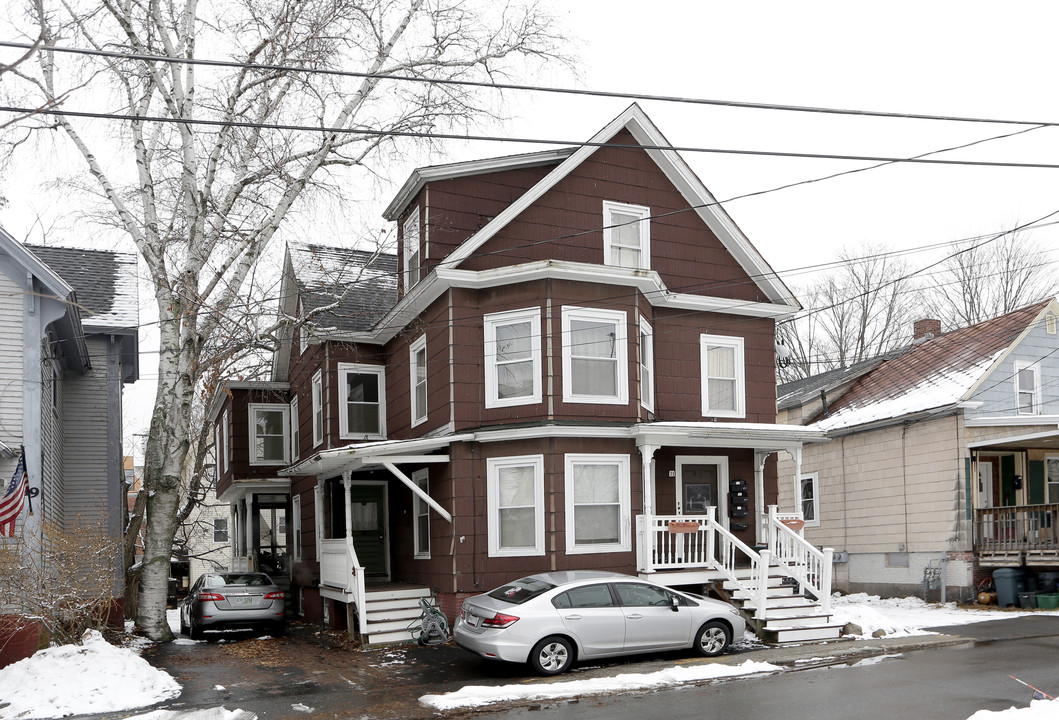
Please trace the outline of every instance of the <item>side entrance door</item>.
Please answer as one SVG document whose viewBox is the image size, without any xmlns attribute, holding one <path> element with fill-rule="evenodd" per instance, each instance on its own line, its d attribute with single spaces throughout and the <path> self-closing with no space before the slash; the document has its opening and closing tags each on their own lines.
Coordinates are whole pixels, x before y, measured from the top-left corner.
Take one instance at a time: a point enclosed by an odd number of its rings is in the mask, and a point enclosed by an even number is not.
<svg viewBox="0 0 1059 720">
<path fill-rule="evenodd" d="M 723 526 L 728 527 L 727 511 L 728 473 L 727 458 L 719 456 L 676 456 L 676 515 L 706 515 L 710 507 L 716 507 L 716 518 Z"/>
<path fill-rule="evenodd" d="M 353 484 L 350 489 L 352 516 L 352 537 L 355 550 L 361 563 L 365 568 L 366 580 L 389 580 L 386 522 L 386 484 Z"/>
</svg>

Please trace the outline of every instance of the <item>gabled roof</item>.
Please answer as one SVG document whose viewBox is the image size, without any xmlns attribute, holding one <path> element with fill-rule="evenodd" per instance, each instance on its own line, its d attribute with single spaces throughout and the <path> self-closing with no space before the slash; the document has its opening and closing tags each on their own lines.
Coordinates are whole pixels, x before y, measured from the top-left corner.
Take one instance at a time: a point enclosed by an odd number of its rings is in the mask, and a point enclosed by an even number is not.
<svg viewBox="0 0 1059 720">
<path fill-rule="evenodd" d="M 337 333 L 360 332 L 370 330 L 397 301 L 397 264 L 395 255 L 304 243 L 289 242 L 290 262 L 302 303 L 303 314 L 332 305 L 336 306 L 320 314 L 313 319 L 313 325 L 334 328 Z"/>
<path fill-rule="evenodd" d="M 1049 299 L 984 322 L 944 334 L 910 346 L 896 356 L 886 359 L 857 380 L 848 391 L 830 405 L 828 415 L 812 425 L 826 431 L 881 422 L 940 409 L 953 408 L 968 400 L 979 383 L 1056 300 Z"/>
<path fill-rule="evenodd" d="M 74 288 L 83 324 L 85 328 L 136 332 L 138 322 L 137 259 L 135 253 L 127 253 L 55 246 L 41 246 L 27 245 L 26 248 Z"/>
<path fill-rule="evenodd" d="M 671 144 L 638 105 L 634 103 L 559 164 L 556 168 L 463 243 L 438 265 L 442 270 L 455 268 L 577 167 L 621 131 L 627 130 L 648 154 L 735 259 L 771 302 L 796 309 L 800 307 L 795 297 L 677 152 L 669 148 Z M 415 195 L 402 191 L 387 210 L 387 217 L 397 217 L 408 203 Z"/>
</svg>

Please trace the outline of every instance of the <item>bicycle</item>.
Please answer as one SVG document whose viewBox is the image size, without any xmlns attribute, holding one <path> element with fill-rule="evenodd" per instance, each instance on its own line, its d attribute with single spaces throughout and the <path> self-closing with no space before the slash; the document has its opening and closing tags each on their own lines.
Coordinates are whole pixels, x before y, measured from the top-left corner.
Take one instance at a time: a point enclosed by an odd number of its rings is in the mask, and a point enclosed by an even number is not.
<svg viewBox="0 0 1059 720">
<path fill-rule="evenodd" d="M 415 624 L 410 625 L 409 631 L 413 639 L 421 646 L 434 645 L 441 645 L 449 640 L 449 628 L 446 616 L 426 598 L 421 598 L 419 602 L 422 612 Z"/>
</svg>

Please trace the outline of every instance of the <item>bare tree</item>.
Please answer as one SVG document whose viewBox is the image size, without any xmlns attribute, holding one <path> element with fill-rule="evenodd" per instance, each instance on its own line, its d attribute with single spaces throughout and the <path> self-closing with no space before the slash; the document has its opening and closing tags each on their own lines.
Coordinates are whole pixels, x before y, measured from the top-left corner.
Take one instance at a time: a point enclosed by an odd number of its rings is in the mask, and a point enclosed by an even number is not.
<svg viewBox="0 0 1059 720">
<path fill-rule="evenodd" d="M 145 455 L 146 531 L 137 623 L 153 640 L 171 639 L 164 611 L 170 555 L 181 509 L 183 478 L 195 478 L 196 451 L 193 411 L 198 391 L 237 351 L 232 339 L 220 358 L 210 357 L 210 338 L 234 336 L 232 318 L 255 314 L 245 286 L 287 217 L 312 196 L 353 203 L 352 183 L 360 175 L 388 175 L 383 163 L 402 152 L 401 136 L 462 130 L 497 117 L 497 104 L 479 91 L 464 85 L 386 81 L 393 76 L 489 82 L 525 71 L 525 63 L 562 59 L 554 21 L 536 5 L 500 4 L 482 0 L 234 0 L 212 3 L 148 0 L 35 0 L 34 18 L 45 44 L 34 72 L 18 69 L 25 86 L 47 102 L 87 82 L 85 91 L 71 93 L 62 114 L 51 116 L 80 155 L 105 210 L 94 215 L 129 237 L 138 248 L 155 291 L 160 337 L 158 389 Z M 72 115 L 74 107 L 123 116 L 119 129 Z M 254 336 L 242 341 L 245 348 L 268 344 L 274 327 L 256 327 Z M 201 57 L 233 59 L 235 67 L 203 66 L 189 62 Z M 114 54 L 74 57 L 59 51 L 68 46 Z M 350 69 L 364 73 L 356 78 L 339 72 Z"/>
<path fill-rule="evenodd" d="M 953 252 L 934 275 L 930 293 L 925 293 L 930 315 L 940 320 L 946 330 L 964 327 L 1006 314 L 1035 301 L 1056 294 L 1059 288 L 1054 269 L 1055 259 L 1046 248 L 1022 230 L 1002 234 L 994 239 L 987 237 L 970 239 L 957 243 Z"/>
</svg>

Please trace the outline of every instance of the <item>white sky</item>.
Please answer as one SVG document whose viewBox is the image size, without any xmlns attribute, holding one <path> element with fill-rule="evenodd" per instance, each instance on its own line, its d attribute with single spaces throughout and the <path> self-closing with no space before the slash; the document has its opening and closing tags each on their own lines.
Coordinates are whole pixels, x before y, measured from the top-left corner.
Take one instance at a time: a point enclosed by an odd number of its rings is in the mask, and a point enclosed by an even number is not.
<svg viewBox="0 0 1059 720">
<path fill-rule="evenodd" d="M 607 0 L 556 1 L 555 6 L 579 56 L 580 81 L 560 73 L 547 73 L 530 80 L 539 84 L 703 98 L 945 115 L 1059 121 L 1059 94 L 1054 92 L 1054 30 L 1059 24 L 1059 5 L 1050 2 L 898 1 L 874 6 L 847 2 L 715 2 Z M 795 270 L 829 261 L 841 247 L 861 248 L 873 242 L 909 250 L 1000 230 L 1059 210 L 1059 169 L 1009 169 L 902 165 L 731 202 L 726 208 L 771 265 L 795 288 L 806 279 Z M 642 101 L 642 106 L 675 146 L 854 154 L 904 157 L 1019 130 L 1018 126 L 831 116 Z M 684 156 L 719 200 L 867 165 L 861 162 L 766 158 L 684 152 Z M 512 136 L 585 140 L 632 101 L 509 93 L 514 120 L 500 131 Z M 1059 128 L 1046 128 L 943 157 L 1059 163 Z M 0 190 L 14 202 L 0 214 L 0 222 L 18 238 L 31 234 L 34 213 L 47 215 L 64 210 L 19 177 L 0 178 Z M 489 143 L 451 144 L 451 156 L 433 162 L 479 158 L 535 150 L 543 147 Z M 143 356 L 144 386 L 154 378 L 156 355 Z M 1059 235 L 1052 229 L 1033 234 L 1048 246 L 1059 247 Z M 393 168 L 391 182 L 398 187 L 415 164 Z M 394 193 L 386 190 L 366 217 L 377 217 Z M 909 254 L 913 266 L 928 264 L 938 252 Z M 149 386 L 130 395 L 128 406 L 141 406 Z M 130 422 L 146 426 L 148 412 Z"/>
</svg>

